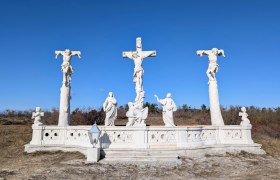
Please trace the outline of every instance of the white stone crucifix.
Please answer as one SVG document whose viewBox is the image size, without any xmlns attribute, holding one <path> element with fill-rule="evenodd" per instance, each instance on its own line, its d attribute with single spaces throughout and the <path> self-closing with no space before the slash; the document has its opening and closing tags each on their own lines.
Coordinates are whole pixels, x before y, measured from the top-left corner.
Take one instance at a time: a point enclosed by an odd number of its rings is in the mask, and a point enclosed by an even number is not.
<svg viewBox="0 0 280 180">
<path fill-rule="evenodd" d="M 71 60 L 72 56 L 78 56 L 80 59 L 81 52 L 79 51 L 72 51 L 68 49 L 64 50 L 66 51 L 55 51 L 56 57 L 56 58 L 60 55 L 64 56 L 63 57 L 63 62 L 61 66 L 61 69 L 63 73 L 63 81 L 60 94 L 60 104 L 59 117 L 58 126 L 67 126 L 69 125 L 70 117 L 70 102 L 71 94 L 70 96 L 71 87 L 70 83 L 71 79 L 71 75 L 74 71 L 73 67 L 71 65 Z"/>
<path fill-rule="evenodd" d="M 128 58 L 133 60 L 135 65 L 133 77 L 133 81 L 135 84 L 135 88 L 137 96 L 136 95 L 135 101 L 137 101 L 139 99 L 141 91 L 142 93 L 143 91 L 143 78 L 144 70 L 142 66 L 142 61 L 143 63 L 144 58 L 151 57 L 155 57 L 156 55 L 156 51 L 142 51 L 142 44 L 141 37 L 137 37 L 136 40 L 136 51 L 123 52 L 123 58 Z"/>
</svg>

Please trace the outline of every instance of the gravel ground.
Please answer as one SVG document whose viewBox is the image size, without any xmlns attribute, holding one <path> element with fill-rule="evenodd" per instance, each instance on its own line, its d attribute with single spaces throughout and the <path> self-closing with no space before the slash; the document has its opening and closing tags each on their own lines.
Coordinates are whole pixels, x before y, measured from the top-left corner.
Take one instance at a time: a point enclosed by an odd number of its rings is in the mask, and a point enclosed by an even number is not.
<svg viewBox="0 0 280 180">
<path fill-rule="evenodd" d="M 18 159 L 8 160 L 6 164 L 0 164 L 0 177 L 3 179 L 172 179 L 243 179 L 280 179 L 280 156 L 258 155 L 254 155 L 245 153 L 241 153 L 237 155 L 229 154 L 222 156 L 208 156 L 196 159 L 184 158 L 172 161 L 156 162 L 115 162 L 101 161 L 97 163 L 85 163 L 83 155 L 77 153 L 63 153 L 59 152 L 55 153 L 44 153 L 26 154 Z"/>
</svg>

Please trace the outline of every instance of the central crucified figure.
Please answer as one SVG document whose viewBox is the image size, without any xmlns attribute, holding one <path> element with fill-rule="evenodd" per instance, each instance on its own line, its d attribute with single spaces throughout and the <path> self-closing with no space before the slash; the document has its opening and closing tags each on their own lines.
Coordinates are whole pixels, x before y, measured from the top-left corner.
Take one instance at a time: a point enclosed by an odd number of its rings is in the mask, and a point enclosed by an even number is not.
<svg viewBox="0 0 280 180">
<path fill-rule="evenodd" d="M 224 52 L 224 50 L 220 49 L 219 51 L 217 48 L 213 48 L 210 50 L 199 50 L 197 51 L 197 55 L 200 56 L 207 55 L 209 59 L 209 63 L 208 68 L 206 72 L 207 75 L 209 79 L 209 80 L 208 84 L 211 81 L 216 81 L 216 76 L 214 75 L 218 72 L 219 66 L 217 63 L 217 56 L 221 56 L 225 57 Z"/>
<path fill-rule="evenodd" d="M 143 92 L 143 82 L 142 77 L 143 79 L 144 70 L 142 66 L 142 61 L 143 63 L 144 58 L 149 57 L 155 57 L 156 55 L 156 51 L 142 51 L 142 42 L 140 37 L 137 37 L 136 40 L 136 50 L 135 52 L 131 51 L 127 52 L 123 52 L 123 58 L 128 58 L 133 60 L 135 65 L 133 76 L 133 82 L 135 83 L 136 87 L 135 86 L 136 94 L 137 94 L 136 101 L 138 98 L 140 93 Z"/>
</svg>

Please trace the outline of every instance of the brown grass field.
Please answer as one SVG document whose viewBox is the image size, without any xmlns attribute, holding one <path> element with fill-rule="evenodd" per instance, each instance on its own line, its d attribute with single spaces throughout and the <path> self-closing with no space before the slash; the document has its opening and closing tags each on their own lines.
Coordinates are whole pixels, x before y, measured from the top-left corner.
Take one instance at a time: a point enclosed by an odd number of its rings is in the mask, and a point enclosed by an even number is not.
<svg viewBox="0 0 280 180">
<path fill-rule="evenodd" d="M 179 179 L 190 178 L 216 178 L 251 179 L 278 179 L 280 176 L 280 135 L 279 110 L 261 116 L 262 111 L 253 113 L 249 110 L 248 114 L 250 115 L 252 126 L 253 124 L 252 137 L 255 142 L 261 144 L 267 155 L 260 156 L 243 153 L 238 156 L 230 154 L 224 157 L 205 157 L 205 159 L 190 159 L 186 157 L 182 159 L 182 164 L 170 167 L 162 166 L 155 167 L 148 165 L 125 165 L 96 164 L 88 165 L 83 162 L 84 156 L 79 153 L 61 153 L 63 152 L 48 153 L 44 152 L 29 154 L 24 153 L 24 145 L 29 143 L 31 139 L 32 133 L 30 117 L 12 117 L 4 115 L 0 116 L 0 179 L 83 179 L 162 179 L 175 178 Z M 180 126 L 181 125 L 210 124 L 209 112 L 198 112 L 181 115 L 180 112 L 175 115 L 175 123 Z M 223 112 L 223 114 L 226 124 L 239 124 L 239 120 L 235 122 L 233 120 L 237 116 L 231 111 Z M 147 123 L 149 125 L 162 126 L 161 114 L 149 116 Z M 124 125 L 128 120 L 120 118 L 116 121 L 116 125 Z M 67 163 L 77 160 L 76 164 Z M 46 115 L 51 118 L 56 116 Z"/>
</svg>

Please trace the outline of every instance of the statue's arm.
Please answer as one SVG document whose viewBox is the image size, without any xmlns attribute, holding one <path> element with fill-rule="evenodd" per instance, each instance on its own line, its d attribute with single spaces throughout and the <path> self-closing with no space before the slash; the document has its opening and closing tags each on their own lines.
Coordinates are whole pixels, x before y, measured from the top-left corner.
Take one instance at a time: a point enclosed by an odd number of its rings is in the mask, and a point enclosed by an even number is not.
<svg viewBox="0 0 280 180">
<path fill-rule="evenodd" d="M 129 52 L 123 52 L 123 58 L 126 58 L 133 59 L 133 52 L 131 51 Z"/>
<path fill-rule="evenodd" d="M 210 55 L 208 54 L 212 52 L 208 50 L 198 50 L 197 53 L 198 56 L 208 55 Z"/>
<path fill-rule="evenodd" d="M 59 55 L 63 55 L 63 52 L 65 51 L 55 51 L 56 58 L 55 56 L 56 60 Z"/>
<path fill-rule="evenodd" d="M 172 100 L 173 107 L 173 111 L 177 111 L 177 107 L 174 101 Z"/>
<path fill-rule="evenodd" d="M 71 56 L 79 56 L 77 57 L 81 58 L 81 52 L 79 51 L 71 51 Z"/>
<path fill-rule="evenodd" d="M 117 105 L 117 101 L 114 97 L 114 99 L 112 99 L 112 103 L 115 105 Z"/>
<path fill-rule="evenodd" d="M 146 52 L 142 52 L 142 58 L 145 58 L 150 56 L 151 57 L 155 57 L 156 55 L 156 51 L 144 51 Z"/>
<path fill-rule="evenodd" d="M 154 95 L 154 96 L 157 100 L 160 104 L 160 101 L 157 95 Z"/>
<path fill-rule="evenodd" d="M 219 50 L 218 51 L 218 55 L 221 56 L 225 57 L 224 51 L 225 50 L 221 49 Z"/>
</svg>

